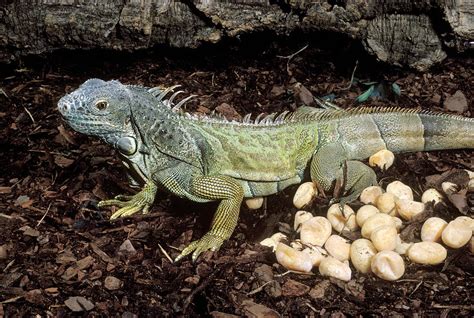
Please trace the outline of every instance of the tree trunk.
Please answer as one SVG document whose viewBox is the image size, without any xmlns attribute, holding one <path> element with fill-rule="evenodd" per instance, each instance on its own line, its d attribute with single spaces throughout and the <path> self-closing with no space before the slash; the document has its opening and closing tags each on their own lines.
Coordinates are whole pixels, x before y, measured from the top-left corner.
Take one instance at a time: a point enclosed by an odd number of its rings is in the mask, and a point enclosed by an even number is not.
<svg viewBox="0 0 474 318">
<path fill-rule="evenodd" d="M 339 32 L 361 41 L 368 52 L 389 63 L 424 70 L 445 58 L 447 48 L 459 52 L 469 49 L 470 40 L 474 39 L 474 2 L 470 0 L 424 0 L 414 1 L 404 0 L 382 1 L 345 0 L 313 1 L 300 0 L 274 1 L 243 0 L 235 1 L 207 1 L 111 0 L 107 1 L 91 0 L 46 0 L 28 1 L 2 0 L 0 11 L 0 62 L 15 61 L 19 56 L 49 52 L 60 48 L 77 49 L 103 48 L 129 51 L 151 47 L 157 44 L 164 44 L 176 47 L 197 47 L 203 43 L 214 43 L 248 33 L 272 30 L 277 34 L 288 34 L 295 30 Z"/>
</svg>

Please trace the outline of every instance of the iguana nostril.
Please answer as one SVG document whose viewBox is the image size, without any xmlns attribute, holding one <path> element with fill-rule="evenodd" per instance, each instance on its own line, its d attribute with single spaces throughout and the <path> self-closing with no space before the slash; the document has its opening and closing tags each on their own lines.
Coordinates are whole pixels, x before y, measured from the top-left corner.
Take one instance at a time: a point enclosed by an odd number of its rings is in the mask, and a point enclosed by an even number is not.
<svg viewBox="0 0 474 318">
<path fill-rule="evenodd" d="M 69 104 L 62 100 L 61 99 L 58 103 L 58 110 L 62 113 L 60 114 L 66 115 L 69 110 Z"/>
</svg>

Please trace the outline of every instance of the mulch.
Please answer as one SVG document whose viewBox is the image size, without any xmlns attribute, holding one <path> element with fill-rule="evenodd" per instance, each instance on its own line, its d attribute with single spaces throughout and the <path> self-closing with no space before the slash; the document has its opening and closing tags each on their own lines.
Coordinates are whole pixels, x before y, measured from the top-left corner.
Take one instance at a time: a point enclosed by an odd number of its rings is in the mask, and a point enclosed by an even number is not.
<svg viewBox="0 0 474 318">
<path fill-rule="evenodd" d="M 191 203 L 160 192 L 150 214 L 109 222 L 110 210 L 97 208 L 97 202 L 115 195 L 135 192 L 128 185 L 116 155 L 110 147 L 97 140 L 72 132 L 61 119 L 55 105 L 59 98 L 89 78 L 118 79 L 124 83 L 152 86 L 180 84 L 190 94 L 199 95 L 186 106 L 193 112 L 210 113 L 214 110 L 229 117 L 238 118 L 250 112 L 254 114 L 295 109 L 310 97 L 334 94 L 336 103 L 344 107 L 354 106 L 354 99 L 368 87 L 350 82 L 357 56 L 348 52 L 335 54 L 317 49 L 315 44 L 293 56 L 303 45 L 278 43 L 266 47 L 186 50 L 159 49 L 135 54 L 97 51 L 59 52 L 47 56 L 25 58 L 19 65 L 1 65 L 0 124 L 0 317 L 40 316 L 175 316 L 250 317 L 309 316 L 339 317 L 360 315 L 387 316 L 473 316 L 473 255 L 465 248 L 450 251 L 446 263 L 436 266 L 422 266 L 407 262 L 406 273 L 399 281 L 389 282 L 353 271 L 352 281 L 344 282 L 319 276 L 289 273 L 277 263 L 271 250 L 257 243 L 280 229 L 288 229 L 296 209 L 291 205 L 295 186 L 268 198 L 264 208 L 252 212 L 243 206 L 236 232 L 217 253 L 206 252 L 195 264 L 188 258 L 176 264 L 170 262 L 186 244 L 205 233 L 217 205 Z M 468 108 L 462 115 L 474 116 L 474 58 L 465 56 L 451 57 L 427 73 L 402 70 L 375 62 L 369 58 L 360 58 L 354 77 L 366 81 L 396 82 L 402 88 L 402 96 L 389 100 L 370 100 L 368 106 L 384 105 L 422 108 L 442 111 L 446 101 L 459 90 L 468 102 Z M 474 153 L 471 149 L 397 155 L 395 165 L 386 172 L 378 172 L 382 185 L 398 179 L 411 186 L 418 197 L 427 186 L 427 177 L 458 169 L 474 169 Z M 472 216 L 474 197 L 471 192 L 464 195 L 469 208 L 463 212 L 450 203 L 431 210 L 431 214 L 451 219 L 466 213 Z M 321 199 L 312 205 L 311 212 L 324 215 L 329 200 Z M 419 231 L 420 222 L 413 231 Z"/>
</svg>

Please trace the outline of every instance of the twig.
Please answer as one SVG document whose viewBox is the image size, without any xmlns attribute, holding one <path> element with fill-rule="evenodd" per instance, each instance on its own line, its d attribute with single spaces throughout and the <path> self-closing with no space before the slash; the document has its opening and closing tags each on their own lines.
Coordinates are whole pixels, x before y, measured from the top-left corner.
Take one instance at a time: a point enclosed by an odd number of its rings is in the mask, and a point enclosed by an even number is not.
<svg viewBox="0 0 474 318">
<path fill-rule="evenodd" d="M 271 281 L 266 282 L 257 288 L 251 291 L 246 294 L 248 296 L 255 294 L 263 290 L 263 288 L 273 282 L 275 281 L 273 280 L 269 280 Z"/>
<path fill-rule="evenodd" d="M 25 296 L 21 295 L 19 296 L 18 296 L 11 298 L 8 299 L 0 302 L 0 304 L 6 304 L 15 302 L 20 299 L 24 297 Z"/>
<path fill-rule="evenodd" d="M 35 120 L 29 110 L 24 106 L 23 107 L 24 109 L 29 116 L 33 123 L 34 124 L 35 124 Z"/>
<path fill-rule="evenodd" d="M 11 261 L 7 264 L 3 270 L 4 273 L 14 264 L 15 260 L 13 260 Z"/>
<path fill-rule="evenodd" d="M 212 282 L 214 278 L 223 268 L 224 267 L 220 267 L 217 269 L 208 276 L 199 286 L 194 289 L 184 302 L 183 307 L 183 313 L 185 313 L 186 312 L 189 305 L 192 301 L 195 296 L 203 290 Z"/>
<path fill-rule="evenodd" d="M 277 57 L 286 59 L 290 60 L 295 56 L 305 50 L 309 45 L 308 44 L 296 52 L 290 55 L 286 56 L 281 56 L 277 55 Z"/>
<path fill-rule="evenodd" d="M 174 263 L 173 262 L 172 258 L 169 255 L 159 243 L 158 246 L 161 251 L 170 262 L 170 263 Z"/>
<path fill-rule="evenodd" d="M 353 83 L 355 73 L 358 66 L 358 61 L 357 59 L 352 73 L 351 78 L 349 85 L 345 88 L 343 89 L 346 90 L 350 89 Z"/>
<path fill-rule="evenodd" d="M 0 89 L 0 93 L 3 94 L 6 98 L 10 98 L 9 97 L 5 91 L 1 88 Z"/>
<path fill-rule="evenodd" d="M 46 216 L 48 213 L 52 204 L 51 202 L 48 206 L 47 210 L 46 210 L 41 219 L 40 219 L 35 227 L 37 229 L 43 221 Z"/>
<path fill-rule="evenodd" d="M 171 245 L 167 244 L 168 247 L 175 250 L 179 252 L 183 251 L 182 250 L 178 248 Z"/>
<path fill-rule="evenodd" d="M 448 305 L 434 304 L 433 303 L 432 308 L 443 309 L 458 309 L 469 310 L 473 310 L 474 308 L 474 306 L 472 305 Z"/>
<path fill-rule="evenodd" d="M 64 155 L 64 154 L 57 152 L 53 152 L 44 150 L 34 149 L 29 149 L 28 152 L 39 153 L 49 154 L 56 155 Z"/>
<path fill-rule="evenodd" d="M 302 275 L 314 276 L 316 274 L 309 272 L 302 272 L 290 270 L 287 271 L 281 274 L 275 274 L 274 277 L 282 277 L 287 275 L 288 274 L 293 273 L 297 274 Z"/>
<path fill-rule="evenodd" d="M 306 302 L 305 305 L 307 306 L 316 313 L 320 312 L 315 308 L 308 302 Z"/>
<path fill-rule="evenodd" d="M 409 295 L 410 298 L 415 292 L 416 292 L 423 282 L 423 281 L 424 280 L 420 281 L 414 289 Z"/>
<path fill-rule="evenodd" d="M 285 59 L 287 59 L 286 69 L 288 74 L 291 75 L 291 72 L 289 68 L 289 64 L 292 58 L 293 58 L 298 54 L 305 50 L 307 47 L 308 49 L 309 44 L 308 44 L 296 52 L 290 55 L 286 56 L 281 56 L 277 55 L 277 57 Z"/>
</svg>

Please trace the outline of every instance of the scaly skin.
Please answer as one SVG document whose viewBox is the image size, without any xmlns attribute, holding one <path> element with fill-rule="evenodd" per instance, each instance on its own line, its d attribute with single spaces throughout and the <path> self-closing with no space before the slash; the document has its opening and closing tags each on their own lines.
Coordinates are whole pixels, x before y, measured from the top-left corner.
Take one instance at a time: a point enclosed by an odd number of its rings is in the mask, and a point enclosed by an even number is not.
<svg viewBox="0 0 474 318">
<path fill-rule="evenodd" d="M 353 201 L 365 187 L 376 184 L 375 172 L 360 161 L 382 149 L 398 152 L 466 148 L 474 148 L 474 120 L 470 118 L 400 109 L 360 109 L 345 111 L 334 109 L 326 110 L 302 107 L 293 113 L 251 121 L 247 117 L 241 122 L 230 122 L 224 119 L 193 116 L 179 111 L 180 104 L 173 103 L 173 96 L 165 100 L 167 91 L 124 85 L 117 81 L 106 82 L 98 79 L 87 80 L 78 90 L 63 97 L 58 104 L 58 108 L 69 125 L 78 132 L 98 137 L 117 149 L 132 181 L 145 185 L 142 191 L 134 196 L 121 196 L 98 203 L 100 207 L 114 205 L 121 207 L 111 218 L 125 217 L 141 211 L 148 212 L 158 188 L 164 189 L 178 196 L 199 202 L 220 201 L 209 232 L 200 239 L 191 243 L 177 258 L 178 260 L 191 253 L 194 261 L 204 250 L 217 250 L 234 231 L 243 198 L 267 196 L 278 192 L 290 185 L 300 183 L 307 174 L 327 192 L 336 184 L 343 184 L 341 203 Z"/>
</svg>

